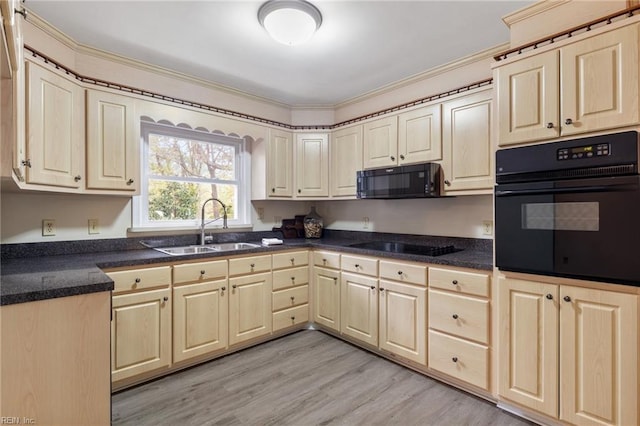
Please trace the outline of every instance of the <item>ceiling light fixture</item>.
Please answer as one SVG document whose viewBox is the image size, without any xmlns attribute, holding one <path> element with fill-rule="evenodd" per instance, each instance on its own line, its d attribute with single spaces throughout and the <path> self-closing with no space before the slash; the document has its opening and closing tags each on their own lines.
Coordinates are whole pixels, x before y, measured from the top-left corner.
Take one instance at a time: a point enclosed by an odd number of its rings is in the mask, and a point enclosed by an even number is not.
<svg viewBox="0 0 640 426">
<path fill-rule="evenodd" d="M 309 40 L 320 26 L 322 22 L 322 16 L 319 10 L 312 4 L 304 0 L 269 0 L 260 7 L 258 11 L 258 19 L 260 23 L 266 30 L 273 39 L 283 44 L 290 45 L 299 45 Z"/>
</svg>

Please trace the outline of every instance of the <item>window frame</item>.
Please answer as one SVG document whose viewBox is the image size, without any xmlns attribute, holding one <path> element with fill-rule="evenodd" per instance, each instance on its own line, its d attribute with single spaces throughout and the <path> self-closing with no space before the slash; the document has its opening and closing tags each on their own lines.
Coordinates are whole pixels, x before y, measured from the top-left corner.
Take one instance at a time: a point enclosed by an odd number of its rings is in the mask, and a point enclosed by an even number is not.
<svg viewBox="0 0 640 426">
<path fill-rule="evenodd" d="M 169 123 L 158 122 L 140 121 L 140 194 L 132 198 L 132 230 L 148 231 L 153 230 L 185 230 L 200 229 L 200 205 L 195 220 L 150 221 L 148 212 L 149 198 L 148 186 L 149 180 L 153 176 L 149 172 L 149 134 L 158 134 L 193 141 L 235 146 L 236 152 L 235 159 L 235 180 L 231 182 L 222 180 L 206 179 L 207 182 L 236 185 L 237 191 L 237 205 L 233 205 L 236 215 L 236 219 L 228 218 L 228 227 L 251 227 L 250 204 L 251 185 L 250 166 L 250 156 L 247 150 L 247 140 L 238 136 L 222 134 L 185 126 L 175 126 Z M 222 220 L 216 220 L 205 227 L 209 229 L 222 228 Z M 198 183 L 205 183 L 197 178 L 177 179 L 168 178 L 169 180 Z"/>
</svg>

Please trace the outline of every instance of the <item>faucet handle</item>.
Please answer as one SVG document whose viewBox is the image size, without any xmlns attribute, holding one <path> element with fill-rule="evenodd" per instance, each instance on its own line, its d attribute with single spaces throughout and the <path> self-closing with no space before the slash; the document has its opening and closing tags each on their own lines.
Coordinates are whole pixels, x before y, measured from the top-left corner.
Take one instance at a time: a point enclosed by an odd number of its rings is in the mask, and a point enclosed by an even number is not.
<svg viewBox="0 0 640 426">
<path fill-rule="evenodd" d="M 205 245 L 207 243 L 212 243 L 213 241 L 213 236 L 211 235 L 205 235 L 204 237 L 204 241 Z"/>
</svg>

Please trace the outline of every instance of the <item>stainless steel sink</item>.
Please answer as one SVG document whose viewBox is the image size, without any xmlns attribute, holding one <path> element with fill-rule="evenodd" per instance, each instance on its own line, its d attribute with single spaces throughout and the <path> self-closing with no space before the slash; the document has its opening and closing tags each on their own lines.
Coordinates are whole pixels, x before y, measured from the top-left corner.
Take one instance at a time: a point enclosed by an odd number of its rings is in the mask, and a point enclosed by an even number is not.
<svg viewBox="0 0 640 426">
<path fill-rule="evenodd" d="M 211 253 L 216 251 L 212 247 L 208 246 L 203 246 L 196 245 L 192 246 L 168 247 L 157 248 L 153 248 L 156 250 L 166 254 L 173 255 L 185 255 L 207 253 Z"/>
<path fill-rule="evenodd" d="M 228 251 L 241 250 L 255 248 L 260 247 L 260 245 L 251 243 L 240 242 L 236 243 L 231 243 L 211 244 L 210 246 L 213 250 L 218 251 Z"/>
<path fill-rule="evenodd" d="M 256 244 L 241 242 L 237 242 L 235 243 L 231 243 L 211 244 L 203 246 L 199 245 L 195 245 L 174 247 L 166 247 L 154 248 L 154 249 L 163 253 L 176 256 L 220 252 L 244 250 L 254 248 L 260 247 L 260 245 Z"/>
</svg>

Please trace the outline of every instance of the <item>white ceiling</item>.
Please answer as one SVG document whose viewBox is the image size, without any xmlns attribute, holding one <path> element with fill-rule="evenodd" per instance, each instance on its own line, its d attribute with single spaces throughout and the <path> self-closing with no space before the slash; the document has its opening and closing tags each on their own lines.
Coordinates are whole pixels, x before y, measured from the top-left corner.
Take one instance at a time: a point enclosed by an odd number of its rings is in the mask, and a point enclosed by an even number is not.
<svg viewBox="0 0 640 426">
<path fill-rule="evenodd" d="M 291 106 L 332 106 L 438 66 L 508 41 L 508 30 L 500 17 L 532 3 L 532 1 L 418 1 L 312 0 L 324 16 L 322 26 L 309 43 L 301 46 L 286 46 L 273 41 L 258 23 L 257 11 L 262 1 L 175 1 L 26 0 L 25 6 L 79 43 L 197 77 Z"/>
</svg>

